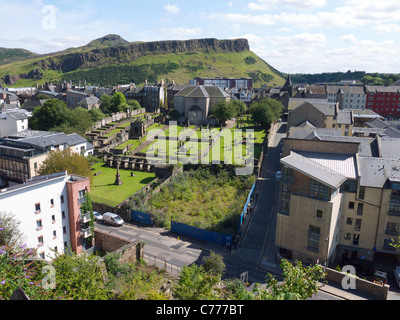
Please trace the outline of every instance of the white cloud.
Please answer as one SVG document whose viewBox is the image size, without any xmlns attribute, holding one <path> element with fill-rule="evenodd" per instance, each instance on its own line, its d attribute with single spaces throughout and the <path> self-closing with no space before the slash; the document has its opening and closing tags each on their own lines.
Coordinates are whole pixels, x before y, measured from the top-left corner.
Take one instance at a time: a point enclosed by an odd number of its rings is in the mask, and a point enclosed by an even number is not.
<svg viewBox="0 0 400 320">
<path fill-rule="evenodd" d="M 250 2 L 248 5 L 249 8 L 253 10 L 263 10 L 261 11 L 269 10 L 273 9 L 279 6 L 280 7 L 285 6 L 290 7 L 294 7 L 298 9 L 301 8 L 305 8 L 307 9 L 312 8 L 321 7 L 326 5 L 326 0 L 257 0 L 257 2 Z"/>
<path fill-rule="evenodd" d="M 373 30 L 381 34 L 392 33 L 400 33 L 400 25 L 396 24 L 378 24 L 373 27 Z"/>
<path fill-rule="evenodd" d="M 196 36 L 202 33 L 202 29 L 197 27 L 198 28 L 189 28 L 177 27 L 174 27 L 170 28 L 164 28 L 160 30 L 162 32 L 167 35 L 171 37 L 184 38 L 188 37 L 189 36 Z"/>
<path fill-rule="evenodd" d="M 180 8 L 177 5 L 173 4 L 166 4 L 168 5 L 164 6 L 164 9 L 168 12 L 172 14 L 178 14 L 180 12 Z"/>
<path fill-rule="evenodd" d="M 344 43 L 357 43 L 357 38 L 352 34 L 345 34 L 347 35 L 342 35 L 340 38 L 340 40 Z"/>
</svg>

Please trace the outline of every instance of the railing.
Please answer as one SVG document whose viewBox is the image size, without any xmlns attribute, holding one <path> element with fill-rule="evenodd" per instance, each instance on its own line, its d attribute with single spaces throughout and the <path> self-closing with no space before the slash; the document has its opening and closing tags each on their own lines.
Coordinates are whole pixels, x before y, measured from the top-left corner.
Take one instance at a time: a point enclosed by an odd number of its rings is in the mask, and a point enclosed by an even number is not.
<svg viewBox="0 0 400 320">
<path fill-rule="evenodd" d="M 85 229 L 81 229 L 81 236 L 84 238 L 88 238 L 93 235 L 92 234 L 91 228 L 87 228 Z"/>
<path fill-rule="evenodd" d="M 80 220 L 82 223 L 86 223 L 90 221 L 91 220 L 90 213 L 86 213 L 84 214 L 80 214 Z"/>
<path fill-rule="evenodd" d="M 143 258 L 146 262 L 147 263 L 157 267 L 173 275 L 179 275 L 182 269 L 181 267 L 172 264 L 168 262 L 166 258 L 160 258 L 154 255 L 144 252 L 143 257 Z"/>
</svg>

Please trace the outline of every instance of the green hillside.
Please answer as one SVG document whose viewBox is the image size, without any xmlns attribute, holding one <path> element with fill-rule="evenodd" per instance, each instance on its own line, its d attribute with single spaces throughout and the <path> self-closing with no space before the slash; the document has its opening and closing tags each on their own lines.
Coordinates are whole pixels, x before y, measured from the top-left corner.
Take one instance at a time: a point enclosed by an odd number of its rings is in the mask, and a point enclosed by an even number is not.
<svg viewBox="0 0 400 320">
<path fill-rule="evenodd" d="M 17 61 L 25 60 L 33 57 L 37 55 L 25 49 L 17 49 L 1 48 L 0 46 L 0 65 L 5 64 L 11 63 Z"/>
<path fill-rule="evenodd" d="M 116 85 L 119 83 L 135 83 L 138 85 L 143 84 L 145 80 L 152 82 L 159 80 L 164 79 L 166 83 L 171 83 L 173 79 L 177 84 L 188 84 L 189 80 L 198 77 L 248 77 L 254 79 L 254 87 L 260 87 L 266 84 L 273 85 L 283 85 L 285 81 L 282 76 L 251 51 L 247 51 L 239 53 L 198 53 L 172 54 L 148 56 L 142 57 L 131 63 L 76 71 L 63 74 L 63 80 L 76 82 L 85 80 L 89 83 L 94 83 L 104 85 Z M 245 60 L 249 57 L 253 58 L 255 62 L 249 65 Z"/>
<path fill-rule="evenodd" d="M 181 41 L 164 41 L 143 43 L 137 42 L 128 43 L 118 35 L 109 35 L 95 40 L 80 48 L 71 48 L 64 51 L 21 61 L 0 65 L 0 80 L 3 85 L 10 86 L 33 86 L 37 83 L 71 81 L 75 83 L 87 81 L 87 84 L 99 84 L 107 86 L 134 82 L 138 85 L 143 84 L 145 80 L 152 82 L 163 79 L 170 84 L 174 79 L 177 84 L 186 84 L 195 77 L 236 77 L 253 78 L 255 88 L 265 85 L 284 85 L 283 75 L 249 50 L 247 39 L 228 40 L 204 39 Z"/>
</svg>

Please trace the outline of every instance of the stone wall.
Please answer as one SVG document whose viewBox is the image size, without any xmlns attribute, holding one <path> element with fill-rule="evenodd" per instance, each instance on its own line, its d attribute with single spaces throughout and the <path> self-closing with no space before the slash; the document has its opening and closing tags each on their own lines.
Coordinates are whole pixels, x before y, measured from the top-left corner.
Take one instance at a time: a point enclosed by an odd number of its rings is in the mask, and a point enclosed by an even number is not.
<svg viewBox="0 0 400 320">
<path fill-rule="evenodd" d="M 97 250 L 102 250 L 108 252 L 113 252 L 127 245 L 132 244 L 132 243 L 133 242 L 128 239 L 114 234 L 96 229 L 95 230 L 95 246 Z"/>
<path fill-rule="evenodd" d="M 390 286 L 388 285 L 382 285 L 378 284 L 359 278 L 355 278 L 355 290 L 371 295 L 383 300 L 386 300 L 387 298 Z M 330 281 L 337 283 L 341 283 L 346 274 L 340 272 L 333 269 L 327 268 L 326 271 L 326 279 L 329 285 Z M 350 290 L 351 293 L 351 289 Z"/>
</svg>

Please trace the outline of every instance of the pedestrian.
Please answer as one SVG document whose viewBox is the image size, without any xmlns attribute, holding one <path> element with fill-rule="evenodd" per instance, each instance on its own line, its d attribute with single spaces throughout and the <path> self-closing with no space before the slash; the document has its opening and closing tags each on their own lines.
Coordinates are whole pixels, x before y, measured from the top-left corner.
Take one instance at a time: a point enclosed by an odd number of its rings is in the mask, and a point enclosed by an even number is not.
<svg viewBox="0 0 400 320">
<path fill-rule="evenodd" d="M 235 251 L 236 249 L 238 240 L 236 236 L 233 242 L 233 247 Z"/>
<path fill-rule="evenodd" d="M 231 243 L 229 242 L 227 242 L 227 248 L 229 251 L 230 254 L 232 250 Z"/>
</svg>

